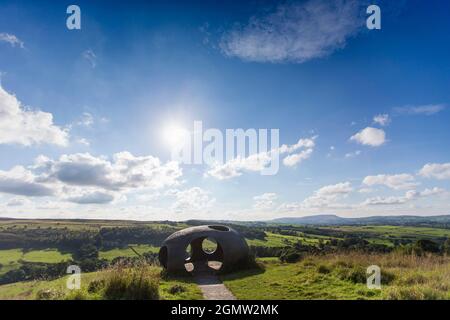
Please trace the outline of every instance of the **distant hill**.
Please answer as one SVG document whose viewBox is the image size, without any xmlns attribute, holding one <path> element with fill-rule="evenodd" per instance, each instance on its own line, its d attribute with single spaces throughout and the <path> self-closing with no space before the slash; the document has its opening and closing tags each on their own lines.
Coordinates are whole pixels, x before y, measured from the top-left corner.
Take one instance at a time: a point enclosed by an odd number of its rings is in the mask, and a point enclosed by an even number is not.
<svg viewBox="0 0 450 320">
<path fill-rule="evenodd" d="M 316 215 L 301 217 L 290 217 L 274 219 L 269 222 L 293 224 L 309 224 L 326 225 L 333 224 L 331 225 L 345 224 L 348 219 L 340 217 L 336 215 L 322 214 L 324 215 Z"/>
<path fill-rule="evenodd" d="M 266 222 L 271 223 L 296 224 L 303 225 L 362 225 L 375 224 L 398 225 L 425 225 L 446 224 L 450 224 L 450 215 L 445 215 L 422 217 L 424 216 L 377 216 L 358 218 L 344 218 L 336 215 L 324 214 L 322 215 L 315 215 L 303 217 L 290 217 L 274 219 Z"/>
</svg>

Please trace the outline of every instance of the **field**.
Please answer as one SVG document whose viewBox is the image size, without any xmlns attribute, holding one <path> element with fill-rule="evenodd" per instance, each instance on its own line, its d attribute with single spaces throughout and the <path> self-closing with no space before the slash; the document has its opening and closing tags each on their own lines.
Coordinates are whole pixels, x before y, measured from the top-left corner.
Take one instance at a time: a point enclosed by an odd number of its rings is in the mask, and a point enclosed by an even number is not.
<svg viewBox="0 0 450 320">
<path fill-rule="evenodd" d="M 131 221 L 109 220 L 36 220 L 4 219 L 0 219 L 0 231 L 15 230 L 40 229 L 40 230 L 51 229 L 56 229 L 74 231 L 96 231 L 102 228 L 118 228 L 138 226 L 149 226 L 155 229 L 159 229 L 167 227 L 177 226 L 181 228 L 189 226 L 184 223 L 176 223 L 172 222 L 169 224 L 162 222 L 141 222 Z"/>
<path fill-rule="evenodd" d="M 312 256 L 300 262 L 288 264 L 282 263 L 277 258 L 265 258 L 257 259 L 264 269 L 251 270 L 233 273 L 222 277 L 224 283 L 238 299 L 266 299 L 273 300 L 282 299 L 286 300 L 315 299 L 450 299 L 450 257 L 408 257 L 397 255 L 373 255 L 350 254 L 342 255 Z M 21 282 L 0 286 L 0 299 L 34 299 L 39 291 L 46 290 L 56 290 L 67 293 L 65 286 L 67 276 L 53 281 L 39 281 Z M 201 293 L 191 278 L 161 279 L 160 290 L 161 299 L 202 299 Z M 380 265 L 382 272 L 382 290 L 367 289 L 365 282 L 367 265 L 376 264 Z M 87 285 L 92 280 L 101 278 L 102 272 L 82 274 L 82 287 Z M 172 294 L 169 289 L 176 285 L 181 286 L 186 290 L 180 293 Z"/>
<path fill-rule="evenodd" d="M 113 260 L 114 258 L 121 257 L 135 257 L 137 256 L 136 252 L 139 254 L 144 254 L 142 253 L 149 252 L 156 253 L 160 250 L 158 249 L 160 248 L 148 245 L 130 245 L 130 247 L 126 248 L 117 248 L 109 250 L 103 250 L 99 251 L 99 257 L 108 260 Z"/>
<path fill-rule="evenodd" d="M 0 265 L 3 265 L 0 269 L 0 275 L 5 273 L 11 270 L 17 269 L 23 262 L 34 262 L 53 263 L 57 263 L 62 261 L 71 260 L 71 254 L 66 253 L 62 253 L 56 249 L 35 250 L 29 251 L 24 251 L 21 249 L 10 249 L 8 250 L 0 250 Z"/>
<path fill-rule="evenodd" d="M 247 271 L 231 274 L 223 277 L 224 283 L 238 299 L 290 299 L 294 300 L 305 299 L 450 299 L 450 257 L 417 257 L 392 254 L 382 255 L 346 254 L 340 255 L 312 256 L 300 262 L 291 264 L 283 264 L 276 259 L 270 258 L 261 260 L 264 271 Z M 371 265 L 380 265 L 382 283 L 381 290 L 375 289 L 368 289 L 366 285 L 366 268 Z"/>
<path fill-rule="evenodd" d="M 283 235 L 270 232 L 266 232 L 266 235 L 264 239 L 247 239 L 248 245 L 258 246 L 275 247 L 282 247 L 293 244 L 299 241 L 303 243 L 310 244 L 317 244 L 320 237 L 306 238 L 308 237 L 300 236 Z"/>
<path fill-rule="evenodd" d="M 390 226 L 383 225 L 379 226 L 342 226 L 323 228 L 350 234 L 359 234 L 374 241 L 379 241 L 392 244 L 393 240 L 414 240 L 419 238 L 422 239 L 444 239 L 450 237 L 450 229 L 422 227 L 396 226 Z"/>
<path fill-rule="evenodd" d="M 236 224 L 232 226 L 242 234 L 257 257 L 256 261 L 260 267 L 220 276 L 224 283 L 238 299 L 450 299 L 450 262 L 445 244 L 450 235 L 450 228 L 443 227 L 400 225 L 370 225 L 310 226 L 278 224 Z M 70 295 L 65 286 L 67 278 L 64 265 L 55 268 L 62 263 L 83 265 L 82 284 L 84 291 L 91 281 L 103 278 L 117 258 L 123 258 L 130 263 L 144 259 L 152 265 L 156 264 L 160 245 L 168 235 L 183 228 L 208 222 L 154 222 L 58 220 L 0 220 L 0 282 L 0 299 L 36 299 L 43 290 L 55 291 Z M 192 277 L 167 278 L 156 265 L 160 299 L 201 299 L 202 295 Z M 380 266 L 382 273 L 382 290 L 368 289 L 366 285 L 366 268 L 372 264 Z M 216 245 L 213 241 L 204 241 L 204 250 L 213 251 Z"/>
</svg>

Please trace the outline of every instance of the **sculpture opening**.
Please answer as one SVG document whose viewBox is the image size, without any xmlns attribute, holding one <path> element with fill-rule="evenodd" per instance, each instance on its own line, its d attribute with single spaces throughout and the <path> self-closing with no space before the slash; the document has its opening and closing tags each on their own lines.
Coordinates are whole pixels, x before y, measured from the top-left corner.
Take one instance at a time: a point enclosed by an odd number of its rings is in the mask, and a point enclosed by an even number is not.
<svg viewBox="0 0 450 320">
<path fill-rule="evenodd" d="M 220 231 L 227 232 L 225 231 L 230 231 L 230 229 L 228 227 L 219 225 L 211 225 L 213 226 L 208 226 L 209 228 Z"/>
<path fill-rule="evenodd" d="M 192 248 L 190 244 L 186 247 L 185 252 L 185 267 L 186 271 L 191 272 L 194 270 L 194 266 L 192 262 L 190 261 L 192 254 Z"/>
<path fill-rule="evenodd" d="M 218 244 L 217 243 L 215 239 L 213 238 L 207 237 L 209 238 L 205 238 L 202 242 L 202 250 L 207 254 L 213 254 L 217 249 Z"/>
<path fill-rule="evenodd" d="M 185 261 L 185 267 L 186 271 L 190 272 L 199 271 L 205 271 L 210 268 L 216 271 L 220 270 L 222 266 L 223 262 L 223 250 L 218 241 L 211 237 L 203 237 L 205 236 L 196 238 L 190 242 L 186 249 L 189 250 L 189 254 Z"/>
</svg>

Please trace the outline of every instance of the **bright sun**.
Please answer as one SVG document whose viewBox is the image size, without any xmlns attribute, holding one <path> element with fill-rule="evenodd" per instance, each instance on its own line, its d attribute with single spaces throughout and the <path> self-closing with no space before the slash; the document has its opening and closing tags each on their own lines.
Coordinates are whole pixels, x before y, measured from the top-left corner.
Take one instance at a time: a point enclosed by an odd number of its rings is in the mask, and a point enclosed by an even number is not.
<svg viewBox="0 0 450 320">
<path fill-rule="evenodd" d="M 178 146 L 185 142 L 187 138 L 190 134 L 188 130 L 184 129 L 183 127 L 176 123 L 172 123 L 165 126 L 162 133 L 164 143 L 166 143 L 169 147 L 173 147 Z"/>
</svg>

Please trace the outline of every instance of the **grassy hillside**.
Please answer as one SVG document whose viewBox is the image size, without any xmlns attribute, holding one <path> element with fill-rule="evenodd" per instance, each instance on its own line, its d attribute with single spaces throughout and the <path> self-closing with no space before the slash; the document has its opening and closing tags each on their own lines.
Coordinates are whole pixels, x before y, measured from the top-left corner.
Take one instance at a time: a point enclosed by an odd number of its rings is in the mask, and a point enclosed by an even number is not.
<svg viewBox="0 0 450 320">
<path fill-rule="evenodd" d="M 239 299 L 428 299 L 433 298 L 448 299 L 450 284 L 449 259 L 444 256 L 450 253 L 450 230 L 445 227 L 385 225 L 357 225 L 310 226 L 259 223 L 254 225 L 231 225 L 242 234 L 264 268 L 234 273 L 224 276 L 224 282 Z M 83 285 L 88 287 L 90 282 L 104 278 L 105 271 L 115 267 L 117 263 L 127 263 L 130 267 L 138 260 L 144 260 L 156 270 L 160 298 L 166 299 L 201 299 L 199 288 L 192 282 L 192 278 L 160 279 L 157 255 L 161 243 L 170 234 L 185 227 L 208 223 L 199 221 L 181 223 L 175 222 L 148 222 L 89 220 L 32 220 L 0 219 L 0 279 L 5 284 L 0 286 L 0 299 L 35 299 L 40 291 L 47 290 L 68 293 L 65 287 L 66 264 L 78 264 L 84 269 Z M 367 289 L 365 269 L 371 264 L 379 265 L 386 278 L 381 291 Z M 206 248 L 213 249 L 216 243 L 207 241 Z M 411 256 L 411 254 L 424 255 L 433 252 L 433 256 L 425 257 Z M 77 298 L 99 298 L 94 295 L 88 294 Z M 43 278 L 56 280 L 43 282 Z M 143 257 L 138 258 L 135 251 Z"/>
<path fill-rule="evenodd" d="M 44 291 L 59 292 L 65 295 L 72 296 L 76 291 L 67 290 L 66 285 L 68 276 L 50 281 L 37 281 L 21 282 L 10 284 L 0 286 L 0 300 L 33 300 L 37 298 L 40 292 Z M 202 299 L 202 295 L 200 290 L 194 282 L 192 278 L 166 278 L 160 279 L 159 288 L 160 299 L 169 300 L 195 300 Z M 102 271 L 96 272 L 82 274 L 81 283 L 81 291 L 85 293 L 91 281 L 102 279 L 105 277 L 106 271 Z M 179 289 L 174 292 L 174 287 L 183 289 Z M 162 269 L 158 268 L 158 272 Z"/>
<path fill-rule="evenodd" d="M 117 248 L 109 250 L 103 250 L 99 251 L 99 257 L 104 259 L 111 260 L 118 257 L 135 257 L 137 256 L 135 252 L 129 247 L 125 248 Z M 159 247 L 152 246 L 148 245 L 130 245 L 137 253 L 142 254 L 146 252 L 158 253 L 159 251 Z"/>
<path fill-rule="evenodd" d="M 224 283 L 238 299 L 386 299 L 450 299 L 450 257 L 430 256 L 426 257 L 408 256 L 396 254 L 373 255 L 354 253 L 352 254 L 334 254 L 323 256 L 311 256 L 298 263 L 286 264 L 280 263 L 276 258 L 260 259 L 264 270 L 245 271 L 223 276 Z M 366 286 L 366 269 L 371 264 L 380 266 L 382 277 L 382 290 L 369 290 Z"/>
<path fill-rule="evenodd" d="M 15 229 L 33 229 L 37 228 L 42 229 L 54 228 L 54 229 L 77 230 L 96 230 L 107 227 L 122 227 L 145 226 L 150 226 L 153 228 L 162 228 L 167 227 L 178 226 L 181 228 L 189 226 L 183 223 L 169 222 L 155 222 L 149 221 L 143 222 L 139 221 L 119 220 L 69 220 L 67 219 L 63 220 L 41 219 L 34 220 L 30 219 L 0 219 L 0 230 L 6 230 L 10 228 Z"/>
<path fill-rule="evenodd" d="M 398 242 L 413 242 L 419 239 L 427 239 L 440 242 L 445 240 L 450 237 L 450 229 L 423 227 L 403 226 L 381 225 L 376 226 L 344 226 L 322 227 L 321 230 L 331 230 L 340 233 L 344 236 L 346 235 L 355 237 L 356 236 L 363 238 L 372 243 L 384 244 L 392 247 Z"/>
<path fill-rule="evenodd" d="M 21 249 L 12 249 L 8 250 L 0 250 L 0 275 L 17 268 L 21 265 L 19 261 L 23 255 L 23 253 Z"/>
<path fill-rule="evenodd" d="M 443 227 L 441 226 L 450 227 L 450 215 L 426 216 L 427 217 L 419 216 L 410 216 L 406 215 L 398 216 L 376 216 L 356 218 L 345 218 L 334 215 L 320 214 L 322 215 L 314 215 L 302 217 L 278 218 L 267 222 L 270 223 L 277 223 L 301 225 L 386 225 L 409 226 L 420 226 Z"/>
<path fill-rule="evenodd" d="M 312 237 L 314 238 L 308 237 L 310 238 L 300 235 L 294 236 L 288 235 L 284 235 L 271 232 L 266 232 L 266 237 L 263 239 L 247 239 L 247 244 L 255 246 L 278 247 L 282 247 L 293 244 L 299 241 L 306 244 L 317 244 L 320 237 Z"/>
<path fill-rule="evenodd" d="M 262 258 L 258 260 L 263 268 L 237 272 L 222 276 L 224 283 L 238 299 L 290 299 L 294 300 L 303 299 L 450 299 L 450 257 L 431 255 L 421 257 L 397 254 L 373 254 L 350 253 L 346 254 L 332 254 L 321 256 L 307 256 L 302 261 L 295 263 L 282 263 L 276 258 Z M 0 299 L 36 299 L 41 291 L 50 291 L 61 292 L 72 297 L 74 292 L 70 293 L 65 286 L 68 277 L 64 277 L 51 281 L 37 281 L 21 282 L 0 286 Z M 159 280 L 159 293 L 161 299 L 201 299 L 201 293 L 191 277 L 163 278 Z M 368 266 L 374 264 L 380 266 L 382 275 L 382 290 L 371 290 L 366 287 L 366 270 Z M 82 293 L 93 280 L 103 279 L 107 271 L 82 274 Z M 99 298 L 90 294 L 82 298 Z M 159 273 L 161 269 L 153 267 Z"/>
</svg>

